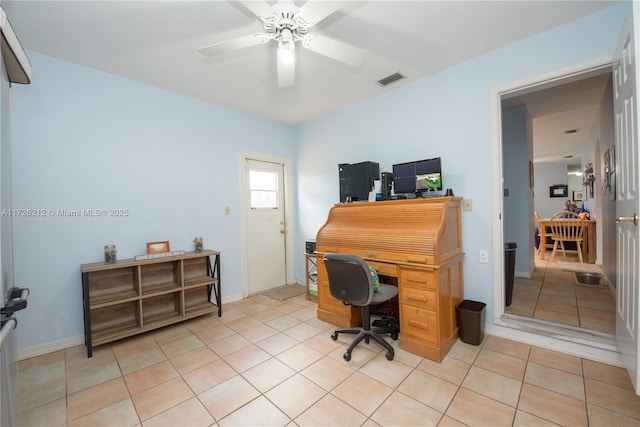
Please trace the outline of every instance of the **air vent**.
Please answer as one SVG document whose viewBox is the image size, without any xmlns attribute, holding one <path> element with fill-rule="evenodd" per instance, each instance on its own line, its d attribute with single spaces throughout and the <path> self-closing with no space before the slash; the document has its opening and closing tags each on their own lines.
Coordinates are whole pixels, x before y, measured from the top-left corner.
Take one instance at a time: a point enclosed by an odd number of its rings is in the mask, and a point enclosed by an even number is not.
<svg viewBox="0 0 640 427">
<path fill-rule="evenodd" d="M 578 132 L 578 129 L 570 129 L 563 132 L 566 134 L 573 134 Z"/>
<path fill-rule="evenodd" d="M 405 76 L 400 73 L 395 73 L 379 80 L 378 83 L 382 86 L 386 86 L 392 83 L 405 78 Z"/>
</svg>

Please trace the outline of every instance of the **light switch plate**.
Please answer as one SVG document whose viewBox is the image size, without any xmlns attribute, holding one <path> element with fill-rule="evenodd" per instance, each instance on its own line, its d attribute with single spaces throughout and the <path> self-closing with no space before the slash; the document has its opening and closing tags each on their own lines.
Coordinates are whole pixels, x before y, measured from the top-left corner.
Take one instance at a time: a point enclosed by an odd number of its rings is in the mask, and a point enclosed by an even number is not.
<svg viewBox="0 0 640 427">
<path fill-rule="evenodd" d="M 472 211 L 473 207 L 473 203 L 472 199 L 469 199 L 465 198 L 464 200 L 463 198 L 463 210 L 466 211 Z"/>
</svg>

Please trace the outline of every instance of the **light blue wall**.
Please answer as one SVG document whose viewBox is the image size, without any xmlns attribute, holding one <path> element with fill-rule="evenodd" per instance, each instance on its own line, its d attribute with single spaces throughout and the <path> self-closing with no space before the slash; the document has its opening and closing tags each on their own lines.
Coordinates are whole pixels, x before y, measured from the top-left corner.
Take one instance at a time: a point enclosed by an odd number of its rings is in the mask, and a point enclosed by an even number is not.
<svg viewBox="0 0 640 427">
<path fill-rule="evenodd" d="M 127 217 L 16 217 L 14 223 L 16 284 L 31 289 L 29 308 L 21 318 L 18 339 L 21 350 L 84 334 L 80 264 L 104 260 L 104 244 L 117 244 L 119 258 L 129 258 L 146 252 L 145 242 L 168 239 L 172 249 L 192 249 L 194 236 L 203 236 L 205 247 L 222 251 L 222 296 L 242 295 L 242 253 L 240 208 L 240 152 L 244 150 L 294 159 L 294 131 L 288 127 L 83 67 L 29 52 L 33 70 L 33 84 L 23 87 L 15 86 L 13 94 L 14 143 L 13 186 L 14 208 L 63 209 L 129 209 Z M 224 205 L 231 208 L 231 216 L 224 216 Z"/>
<path fill-rule="evenodd" d="M 571 197 L 571 193 L 566 197 L 550 197 L 550 186 L 557 185 L 568 185 L 567 166 L 564 164 L 548 163 L 550 164 L 539 164 L 534 167 L 535 184 L 534 188 L 535 196 L 534 206 L 541 218 L 550 218 L 553 214 L 563 211 L 565 204 Z"/>
<path fill-rule="evenodd" d="M 466 254 L 464 260 L 465 298 L 487 302 L 487 320 L 493 317 L 493 280 L 492 264 L 478 264 L 478 250 L 492 250 L 492 238 L 497 234 L 491 223 L 491 144 L 490 89 L 525 78 L 538 75 L 591 59 L 613 54 L 630 4 L 625 3 L 526 39 L 405 85 L 376 97 L 365 100 L 326 117 L 299 127 L 297 134 L 298 153 L 297 158 L 299 193 L 299 244 L 313 236 L 326 219 L 329 208 L 338 201 L 338 180 L 335 164 L 367 160 L 379 162 L 383 171 L 390 170 L 392 163 L 442 156 L 444 188 L 453 188 L 456 195 L 473 199 L 473 211 L 462 213 L 463 248 Z M 298 262 L 298 274 L 303 265 Z"/>
<path fill-rule="evenodd" d="M 505 243 L 510 242 L 516 243 L 515 275 L 521 277 L 530 277 L 531 269 L 533 262 L 533 238 L 534 230 L 532 219 L 533 192 L 529 185 L 529 159 L 532 159 L 531 118 L 524 104 L 502 110 L 502 124 L 503 170 L 504 188 L 509 190 L 503 201 L 503 235 Z"/>
</svg>

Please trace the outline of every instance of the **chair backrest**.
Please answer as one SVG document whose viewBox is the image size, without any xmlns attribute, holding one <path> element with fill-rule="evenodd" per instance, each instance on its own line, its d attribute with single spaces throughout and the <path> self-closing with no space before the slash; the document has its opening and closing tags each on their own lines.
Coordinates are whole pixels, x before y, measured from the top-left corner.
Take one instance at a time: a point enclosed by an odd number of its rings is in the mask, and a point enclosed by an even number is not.
<svg viewBox="0 0 640 427">
<path fill-rule="evenodd" d="M 534 211 L 535 217 L 536 217 L 536 221 L 539 223 L 541 220 L 541 218 L 537 211 Z"/>
<path fill-rule="evenodd" d="M 579 218 L 579 216 L 573 212 L 565 211 L 553 215 L 550 224 L 552 237 L 554 240 L 571 241 L 578 241 L 583 240 L 585 224 L 583 220 Z"/>
<path fill-rule="evenodd" d="M 326 253 L 323 258 L 328 278 L 330 292 L 333 297 L 346 303 L 356 306 L 362 306 L 369 305 L 372 301 L 374 289 L 373 279 L 367 264 L 361 257 L 355 255 L 335 253 Z"/>
<path fill-rule="evenodd" d="M 551 217 L 551 220 L 562 219 L 578 219 L 580 218 L 578 214 L 572 211 L 565 210 L 565 211 L 558 212 Z"/>
</svg>

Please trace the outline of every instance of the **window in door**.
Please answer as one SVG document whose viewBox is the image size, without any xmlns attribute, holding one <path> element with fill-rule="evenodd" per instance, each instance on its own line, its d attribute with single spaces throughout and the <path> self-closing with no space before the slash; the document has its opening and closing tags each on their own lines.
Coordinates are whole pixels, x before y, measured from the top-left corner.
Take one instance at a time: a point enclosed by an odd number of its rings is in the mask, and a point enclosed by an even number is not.
<svg viewBox="0 0 640 427">
<path fill-rule="evenodd" d="M 278 209 L 278 173 L 274 171 L 267 171 L 249 170 L 250 205 L 251 209 Z"/>
</svg>

